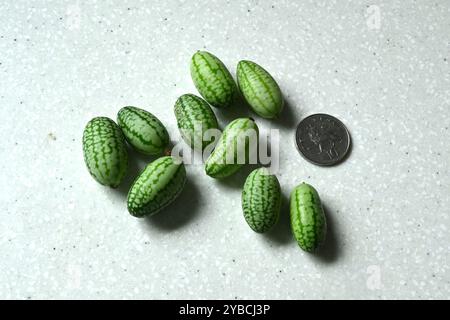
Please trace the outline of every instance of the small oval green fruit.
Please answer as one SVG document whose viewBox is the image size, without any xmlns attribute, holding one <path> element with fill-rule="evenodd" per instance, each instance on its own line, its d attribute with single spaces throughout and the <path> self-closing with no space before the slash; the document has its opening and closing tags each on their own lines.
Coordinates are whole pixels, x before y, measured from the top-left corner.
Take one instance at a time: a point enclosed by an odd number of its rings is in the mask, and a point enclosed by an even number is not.
<svg viewBox="0 0 450 320">
<path fill-rule="evenodd" d="M 264 233 L 273 227 L 278 221 L 280 213 L 281 201 L 281 190 L 279 182 L 276 176 L 270 173 L 267 168 L 260 168 L 251 172 L 245 182 L 242 194 L 242 206 L 245 219 L 248 224 L 255 232 Z"/>
<path fill-rule="evenodd" d="M 231 74 L 222 62 L 217 57 L 210 53 L 205 51 L 198 51 L 192 57 L 190 66 L 191 76 L 195 86 L 205 100 L 214 107 L 221 108 L 230 106 L 235 100 L 237 92 L 237 87 Z"/>
<path fill-rule="evenodd" d="M 128 156 L 124 137 L 120 129 L 114 121 L 106 117 L 96 117 L 89 121 L 84 130 L 82 142 L 84 159 L 89 172 L 94 179 L 101 184 L 115 188 L 120 184 L 124 177 L 127 169 L 128 161 Z"/>
<path fill-rule="evenodd" d="M 131 106 L 128 106 L 121 109 L 118 113 L 118 123 L 123 132 L 128 143 L 141 153 L 148 155 L 161 155 L 168 148 L 170 140 L 168 132 L 160 120 L 155 116 L 149 112 L 139 108 Z"/>
<path fill-rule="evenodd" d="M 300 248 L 308 252 L 314 252 L 325 239 L 327 226 L 326 219 L 320 198 L 317 192 L 311 185 L 304 183 L 299 185 L 292 191 L 290 199 L 290 209 L 291 227 L 295 238 Z"/>
<path fill-rule="evenodd" d="M 238 63 L 237 70 L 237 79 L 239 88 L 246 101 L 256 114 L 264 118 L 272 119 L 277 117 L 282 111 L 284 103 L 281 91 L 278 85 L 272 76 L 263 68 L 254 62 L 243 60 Z"/>
<path fill-rule="evenodd" d="M 138 177 L 133 184 L 128 194 L 127 205 L 129 213 L 136 217 L 152 216 L 174 201 L 180 194 L 186 182 L 186 172 L 184 164 L 179 160 L 171 156 L 164 156 L 150 163 Z"/>
<path fill-rule="evenodd" d="M 218 179 L 227 177 L 238 171 L 244 164 L 248 164 L 251 159 L 250 156 L 256 156 L 256 154 L 258 143 L 258 136 L 259 132 L 256 124 L 253 119 L 247 118 L 240 118 L 236 119 L 226 126 L 215 148 L 209 157 L 206 162 L 205 169 L 207 175 Z M 256 164 L 256 158 L 254 162 Z"/>
<path fill-rule="evenodd" d="M 194 149 L 198 149 L 202 150 L 211 142 L 203 138 L 204 134 L 207 130 L 214 129 L 218 129 L 218 123 L 215 115 L 211 108 L 205 100 L 193 94 L 185 94 L 178 98 L 175 104 L 174 110 L 178 128 L 184 141 Z"/>
</svg>

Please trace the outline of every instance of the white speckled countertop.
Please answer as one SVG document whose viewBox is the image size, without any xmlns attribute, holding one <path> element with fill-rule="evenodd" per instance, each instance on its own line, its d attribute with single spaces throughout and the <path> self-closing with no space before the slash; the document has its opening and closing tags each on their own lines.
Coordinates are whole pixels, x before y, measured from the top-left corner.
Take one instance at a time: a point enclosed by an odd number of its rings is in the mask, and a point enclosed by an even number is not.
<svg viewBox="0 0 450 320">
<path fill-rule="evenodd" d="M 0 171 L 0 298 L 237 298 L 450 298 L 450 1 L 443 1 L 222 1 L 196 1 L 129 1 L 66 1 L 3 1 L 0 5 L 0 114 L 1 118 Z M 189 75 L 189 59 L 197 49 L 205 49 L 219 56 L 234 74 L 237 62 L 242 59 L 257 61 L 276 77 L 289 103 L 280 122 L 273 123 L 254 116 L 262 130 L 278 127 L 282 135 L 279 178 L 286 200 L 292 187 L 305 180 L 318 188 L 326 207 L 329 226 L 328 242 L 318 256 L 301 252 L 290 233 L 286 205 L 280 223 L 267 236 L 253 233 L 243 219 L 239 198 L 246 170 L 221 183 L 206 176 L 202 166 L 188 166 L 188 186 L 175 204 L 151 219 L 138 220 L 127 214 L 125 200 L 131 176 L 117 192 L 99 185 L 89 176 L 82 158 L 81 137 L 85 123 L 97 114 L 114 118 L 119 108 L 127 104 L 146 108 L 165 122 L 173 140 L 179 138 L 172 107 L 178 95 L 196 92 Z M 338 167 L 324 168 L 307 163 L 298 153 L 293 142 L 295 126 L 306 115 L 321 112 L 335 115 L 347 125 L 354 141 L 350 158 Z M 216 112 L 222 124 L 247 110 L 236 110 Z M 133 156 L 132 174 L 152 159 Z"/>
</svg>

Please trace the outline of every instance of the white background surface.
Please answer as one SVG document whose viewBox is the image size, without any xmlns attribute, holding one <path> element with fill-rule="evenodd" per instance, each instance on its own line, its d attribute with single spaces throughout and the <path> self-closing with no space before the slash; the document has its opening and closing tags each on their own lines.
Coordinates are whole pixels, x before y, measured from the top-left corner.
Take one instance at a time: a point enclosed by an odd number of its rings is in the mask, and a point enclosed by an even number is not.
<svg viewBox="0 0 450 320">
<path fill-rule="evenodd" d="M 321 298 L 449 298 L 450 118 L 450 1 L 160 1 L 88 1 L 3 1 L 0 5 L 0 109 L 1 123 L 0 176 L 0 298 L 9 298 Z M 237 62 L 246 58 L 262 65 L 276 77 L 289 104 L 280 121 L 270 122 L 253 115 L 263 132 L 278 127 L 282 136 L 279 177 L 286 200 L 292 187 L 305 180 L 317 188 L 328 211 L 329 235 L 325 248 L 316 256 L 302 252 L 292 238 L 288 223 L 288 211 L 284 207 L 280 223 L 267 236 L 253 233 L 243 219 L 240 204 L 241 187 L 248 169 L 221 183 L 206 176 L 202 166 L 188 166 L 189 185 L 175 204 L 151 219 L 137 220 L 126 213 L 126 190 L 134 176 L 151 158 L 132 156 L 131 176 L 117 192 L 100 186 L 89 176 L 82 158 L 81 139 L 84 126 L 94 115 L 113 117 L 122 106 L 135 105 L 151 111 L 165 123 L 174 141 L 179 138 L 172 107 L 179 94 L 196 92 L 189 75 L 189 59 L 197 49 L 206 49 L 221 58 L 234 75 Z M 351 156 L 340 166 L 326 169 L 309 164 L 299 156 L 293 142 L 295 126 L 306 115 L 322 112 L 340 117 L 351 132 L 354 146 Z M 231 111 L 216 112 L 221 124 L 249 112 L 238 105 Z"/>
</svg>

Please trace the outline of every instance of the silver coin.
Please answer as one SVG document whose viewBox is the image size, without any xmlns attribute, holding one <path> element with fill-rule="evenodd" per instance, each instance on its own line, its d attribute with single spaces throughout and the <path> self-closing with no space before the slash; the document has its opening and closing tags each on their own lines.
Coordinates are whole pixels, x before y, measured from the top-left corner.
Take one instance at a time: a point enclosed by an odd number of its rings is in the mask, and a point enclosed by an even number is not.
<svg viewBox="0 0 450 320">
<path fill-rule="evenodd" d="M 329 166 L 334 165 L 342 161 L 350 151 L 351 141 L 349 132 L 343 123 L 334 117 L 326 114 L 313 114 L 304 119 L 298 124 L 295 137 L 298 150 L 303 157 L 314 164 L 322 166 Z"/>
</svg>

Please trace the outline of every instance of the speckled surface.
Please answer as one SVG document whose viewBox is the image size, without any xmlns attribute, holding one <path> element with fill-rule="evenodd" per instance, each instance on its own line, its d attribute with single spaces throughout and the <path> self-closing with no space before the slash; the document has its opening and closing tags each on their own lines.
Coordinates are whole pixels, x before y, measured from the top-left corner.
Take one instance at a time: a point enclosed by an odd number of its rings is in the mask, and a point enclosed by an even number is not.
<svg viewBox="0 0 450 320">
<path fill-rule="evenodd" d="M 151 5 L 148 1 L 121 2 L 3 1 L 0 5 L 0 113 L 1 119 L 0 178 L 0 297 L 29 299 L 48 298 L 301 298 L 449 298 L 450 288 L 450 164 L 450 1 L 318 1 L 166 1 Z M 234 74 L 238 60 L 249 59 L 257 62 L 273 73 L 289 102 L 280 122 L 270 122 L 254 116 L 262 129 L 279 128 L 282 135 L 279 179 L 286 197 L 295 185 L 306 180 L 318 189 L 326 206 L 330 233 L 326 245 L 318 256 L 302 253 L 290 235 L 286 206 L 278 226 L 266 236 L 253 233 L 244 221 L 240 206 L 240 190 L 246 171 L 219 183 L 204 175 L 202 166 L 188 166 L 189 185 L 176 203 L 159 215 L 147 220 L 134 219 L 125 211 L 126 185 L 116 192 L 98 185 L 90 177 L 83 162 L 80 142 L 84 126 L 93 115 L 112 116 L 125 104 L 148 108 L 166 124 L 174 141 L 178 138 L 172 104 L 181 93 L 196 92 L 189 75 L 189 58 L 202 47 L 219 56 Z M 308 114 L 325 112 L 339 117 L 350 129 L 353 141 L 352 155 L 340 167 L 320 168 L 306 162 L 297 152 L 293 142 L 295 124 Z M 217 113 L 221 123 L 248 112 L 237 106 L 234 111 Z M 151 159 L 133 156 L 131 172 L 135 172 Z"/>
</svg>

